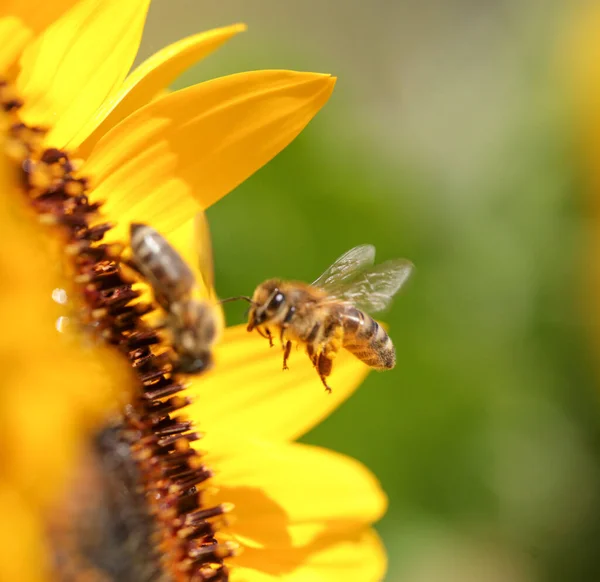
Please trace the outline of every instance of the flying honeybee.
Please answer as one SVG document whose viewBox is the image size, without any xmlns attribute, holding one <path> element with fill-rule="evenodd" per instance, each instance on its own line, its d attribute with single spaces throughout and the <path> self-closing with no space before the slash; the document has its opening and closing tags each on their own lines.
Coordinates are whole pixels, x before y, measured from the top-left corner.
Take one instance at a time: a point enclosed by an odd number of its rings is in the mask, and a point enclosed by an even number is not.
<svg viewBox="0 0 600 582">
<path fill-rule="evenodd" d="M 208 227 L 204 214 L 200 213 L 195 219 L 196 239 L 199 250 L 200 268 L 205 294 L 208 298 L 200 299 L 195 296 L 199 290 L 199 285 L 192 271 L 175 249 L 153 228 L 144 224 L 134 223 L 130 224 L 130 245 L 133 257 L 133 266 L 146 280 L 151 286 L 155 299 L 165 312 L 165 318 L 162 326 L 170 332 L 176 357 L 173 369 L 185 373 L 197 373 L 212 367 L 212 347 L 222 328 L 221 312 L 216 308 L 216 300 L 214 296 L 212 254 Z"/>
<path fill-rule="evenodd" d="M 278 330 L 283 350 L 283 370 L 287 369 L 287 363 L 293 342 L 305 345 L 306 351 L 327 391 L 331 392 L 326 379 L 331 374 L 334 356 L 343 347 L 372 368 L 382 370 L 394 368 L 396 359 L 394 345 L 385 330 L 368 314 L 384 310 L 408 278 L 413 268 L 412 262 L 397 258 L 374 266 L 375 246 L 363 245 L 352 249 L 340 257 L 312 284 L 274 279 L 268 280 L 257 287 L 250 302 L 248 331 L 256 330 L 272 344 L 273 330 Z"/>
</svg>

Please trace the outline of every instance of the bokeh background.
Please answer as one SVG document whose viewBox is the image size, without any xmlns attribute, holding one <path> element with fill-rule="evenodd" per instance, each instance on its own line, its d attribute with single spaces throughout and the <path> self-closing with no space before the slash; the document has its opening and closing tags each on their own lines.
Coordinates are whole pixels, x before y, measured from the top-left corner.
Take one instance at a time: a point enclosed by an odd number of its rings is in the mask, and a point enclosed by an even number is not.
<svg viewBox="0 0 600 582">
<path fill-rule="evenodd" d="M 597 259 L 592 242 L 596 219 L 577 130 L 581 115 L 575 104 L 570 62 L 577 61 L 577 13 L 585 2 L 548 0 L 370 0 L 304 0 L 300 2 L 224 0 L 157 0 L 152 6 L 140 58 L 187 34 L 243 20 L 250 29 L 176 82 L 179 87 L 218 75 L 256 68 L 291 68 L 335 73 L 340 79 L 330 103 L 284 153 L 209 211 L 214 238 L 219 295 L 250 293 L 257 283 L 273 275 L 311 281 L 337 256 L 355 244 L 374 242 L 381 260 L 402 255 L 416 263 L 416 274 L 387 316 L 399 356 L 395 371 L 371 375 L 356 395 L 305 439 L 357 457 L 377 474 L 390 497 L 390 510 L 378 527 L 389 551 L 389 582 L 597 582 L 600 578 L 600 487 L 599 376 L 593 362 L 600 334 L 590 318 L 600 302 L 586 276 Z M 231 322 L 242 321 L 243 307 L 232 306 L 228 313 Z"/>
</svg>

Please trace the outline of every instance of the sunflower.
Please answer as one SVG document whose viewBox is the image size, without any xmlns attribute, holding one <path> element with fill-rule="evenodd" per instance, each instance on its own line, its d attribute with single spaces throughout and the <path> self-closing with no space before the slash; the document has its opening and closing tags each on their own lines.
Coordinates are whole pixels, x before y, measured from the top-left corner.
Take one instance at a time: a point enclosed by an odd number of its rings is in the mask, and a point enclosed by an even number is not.
<svg viewBox="0 0 600 582">
<path fill-rule="evenodd" d="M 0 310 L 6 330 L 2 340 L 3 384 L 2 444 L 0 580 L 188 580 L 205 581 L 336 580 L 377 581 L 384 575 L 385 553 L 370 525 L 382 515 L 387 501 L 376 480 L 356 461 L 326 450 L 293 442 L 347 398 L 367 374 L 363 363 L 341 356 L 332 380 L 334 395 L 326 397 L 309 363 L 299 360 L 291 373 L 281 373 L 279 357 L 239 326 L 226 329 L 215 351 L 216 368 L 204 375 L 183 378 L 171 371 L 164 357 L 165 341 L 147 322 L 155 306 L 121 268 L 121 251 L 130 222 L 151 223 L 189 257 L 189 233 L 195 214 L 219 200 L 285 147 L 327 101 L 335 81 L 328 75 L 287 71 L 256 71 L 223 77 L 171 93 L 164 90 L 186 68 L 244 29 L 236 25 L 192 36 L 167 47 L 127 74 L 136 54 L 149 1 L 145 0 L 56 1 L 48 5 L 23 0 L 0 3 L 1 64 L 4 72 L 0 93 L 3 156 L 0 176 L 6 195 L 0 201 L 0 230 L 5 248 L 0 260 Z"/>
</svg>

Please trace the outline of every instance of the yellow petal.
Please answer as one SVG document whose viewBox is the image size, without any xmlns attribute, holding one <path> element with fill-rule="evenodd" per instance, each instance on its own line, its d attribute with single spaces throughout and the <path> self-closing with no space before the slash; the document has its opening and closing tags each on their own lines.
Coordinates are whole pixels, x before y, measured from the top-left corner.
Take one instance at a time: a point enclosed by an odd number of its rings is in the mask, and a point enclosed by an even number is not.
<svg viewBox="0 0 600 582">
<path fill-rule="evenodd" d="M 43 543 L 45 536 L 42 525 L 36 517 L 26 498 L 22 497 L 19 493 L 0 482 L 0 509 L 2 516 L 0 523 L 0 580 L 5 581 L 36 582 L 44 582 L 50 580 L 48 573 L 48 550 Z"/>
<path fill-rule="evenodd" d="M 207 432 L 213 431 L 240 432 L 268 439 L 295 439 L 317 424 L 352 394 L 364 379 L 369 368 L 343 349 L 336 358 L 329 384 L 334 391 L 328 395 L 305 352 L 293 350 L 289 362 L 289 370 L 282 371 L 282 351 L 279 345 L 269 348 L 268 342 L 257 334 L 247 332 L 244 324 L 226 329 L 222 341 L 215 349 L 215 369 L 199 379 L 191 378 L 191 391 L 198 399 L 189 409 L 189 414 L 199 421 Z"/>
<path fill-rule="evenodd" d="M 229 533 L 247 548 L 285 549 L 313 544 L 321 537 L 336 532 L 345 532 L 352 527 L 361 528 L 378 520 L 385 512 L 387 500 L 374 476 L 358 461 L 325 449 L 294 443 L 247 442 L 239 441 L 230 453 L 216 454 L 214 450 L 207 454 L 207 463 L 217 471 L 214 482 L 220 491 L 206 501 L 209 505 L 230 502 L 235 505 L 234 522 Z"/>
<path fill-rule="evenodd" d="M 208 31 L 186 38 L 168 46 L 153 55 L 133 71 L 127 78 L 117 93 L 104 103 L 96 116 L 74 139 L 74 143 L 82 143 L 77 152 L 84 158 L 88 157 L 95 144 L 107 131 L 135 111 L 151 101 L 164 90 L 185 70 L 218 48 L 228 40 L 247 28 L 243 23 Z"/>
<path fill-rule="evenodd" d="M 334 79 L 326 75 L 285 71 L 258 71 L 233 75 L 209 81 L 168 95 L 151 103 L 122 121 L 100 140 L 90 156 L 85 172 L 92 176 L 96 185 L 95 198 L 107 200 L 104 210 L 107 214 L 119 219 L 121 226 L 114 235 L 125 238 L 128 218 L 150 223 L 161 232 L 170 232 L 194 216 L 199 207 L 206 208 L 221 198 L 266 163 L 293 140 L 328 99 L 334 85 Z"/>
<path fill-rule="evenodd" d="M 55 147 L 66 147 L 82 127 L 92 119 L 102 103 L 122 82 L 131 66 L 137 52 L 148 6 L 150 0 L 82 0 L 47 29 L 42 35 L 26 48 L 21 59 L 22 70 L 17 83 L 19 93 L 26 103 L 20 113 L 27 124 L 51 127 L 45 141 Z"/>
<path fill-rule="evenodd" d="M 217 301 L 214 286 L 214 265 L 212 244 L 208 222 L 204 212 L 200 211 L 196 216 L 173 231 L 167 231 L 162 233 L 195 273 L 201 296 Z"/>
<path fill-rule="evenodd" d="M 10 67 L 18 58 L 25 45 L 29 41 L 32 36 L 32 32 L 17 18 L 8 16 L 0 18 L 0 41 L 2 48 L 0 52 L 0 71 L 3 76 L 8 76 L 8 71 Z"/>
<path fill-rule="evenodd" d="M 348 531 L 344 536 L 335 536 L 325 537 L 307 548 L 282 550 L 256 550 L 252 549 L 244 551 L 241 556 L 233 560 L 231 582 L 380 582 L 384 577 L 387 566 L 387 559 L 381 540 L 373 530 Z"/>
<path fill-rule="evenodd" d="M 21 23 L 34 33 L 39 33 L 47 27 L 75 4 L 79 0 L 54 0 L 51 2 L 41 2 L 38 0 L 3 0 L 0 4 L 0 18 L 9 17 L 13 17 L 21 21 Z"/>
<path fill-rule="evenodd" d="M 6 71 L 9 66 L 15 62 L 28 41 L 36 34 L 40 33 L 73 5 L 77 0 L 59 0 L 51 2 L 39 2 L 39 0 L 6 0 L 0 3 L 0 41 L 2 48 L 0 52 L 0 71 Z"/>
</svg>

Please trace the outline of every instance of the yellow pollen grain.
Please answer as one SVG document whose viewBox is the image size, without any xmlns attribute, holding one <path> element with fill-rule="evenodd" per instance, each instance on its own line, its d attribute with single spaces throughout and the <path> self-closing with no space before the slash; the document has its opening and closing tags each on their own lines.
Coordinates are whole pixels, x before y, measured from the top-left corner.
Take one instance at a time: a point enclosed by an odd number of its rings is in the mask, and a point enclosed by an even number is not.
<svg viewBox="0 0 600 582">
<path fill-rule="evenodd" d="M 189 527 L 185 528 L 182 528 L 177 531 L 177 536 L 182 539 L 186 538 L 190 535 L 194 533 L 195 529 L 194 527 Z"/>
<path fill-rule="evenodd" d="M 216 549 L 215 555 L 220 558 L 226 558 L 226 557 L 239 555 L 241 551 L 240 545 L 236 542 L 230 541 L 226 541 L 222 547 Z"/>
<path fill-rule="evenodd" d="M 108 313 L 107 309 L 103 308 L 99 308 L 101 309 L 96 309 L 92 310 L 91 315 L 93 319 L 99 320 L 105 317 Z"/>
<path fill-rule="evenodd" d="M 75 283 L 80 284 L 88 283 L 91 279 L 90 275 L 86 274 L 82 274 L 74 277 L 74 279 Z M 93 290 L 95 286 L 91 285 L 86 287 L 87 290 Z"/>
<path fill-rule="evenodd" d="M 88 245 L 83 241 L 78 241 L 80 242 L 73 243 L 66 245 L 65 250 L 67 254 L 71 256 L 75 256 L 81 253 Z"/>
<path fill-rule="evenodd" d="M 49 171 L 52 176 L 53 177 L 57 179 L 61 178 L 64 176 L 64 172 L 63 168 L 60 164 L 56 163 L 49 166 Z"/>
<path fill-rule="evenodd" d="M 225 502 L 221 504 L 221 506 L 223 513 L 228 513 L 232 512 L 235 508 L 235 504 L 234 504 L 230 502 Z"/>
<path fill-rule="evenodd" d="M 176 441 L 175 446 L 176 450 L 179 452 L 184 452 L 190 449 L 190 444 L 188 440 L 184 438 L 181 438 Z"/>
<path fill-rule="evenodd" d="M 20 161 L 24 159 L 27 155 L 27 150 L 26 146 L 22 141 L 14 139 L 8 139 L 4 145 L 4 152 L 11 160 L 16 161 Z"/>
<path fill-rule="evenodd" d="M 82 183 L 74 181 L 68 181 L 65 186 L 65 192 L 70 195 L 74 196 L 82 194 L 84 189 Z"/>
<path fill-rule="evenodd" d="M 194 457 L 189 460 L 189 464 L 191 468 L 195 470 L 200 469 L 203 465 L 201 458 L 197 457 Z"/>
<path fill-rule="evenodd" d="M 47 167 L 43 167 L 40 165 L 35 168 L 30 174 L 30 181 L 32 186 L 41 190 L 45 190 L 49 188 L 53 181 L 53 177 L 50 172 L 47 171 Z"/>
<path fill-rule="evenodd" d="M 153 453 L 151 449 L 145 447 L 140 450 L 136 452 L 135 456 L 138 461 L 146 461 L 151 459 L 153 455 Z"/>
<path fill-rule="evenodd" d="M 50 226 L 58 224 L 58 220 L 54 215 L 50 214 L 41 214 L 38 218 L 40 224 Z"/>
</svg>

